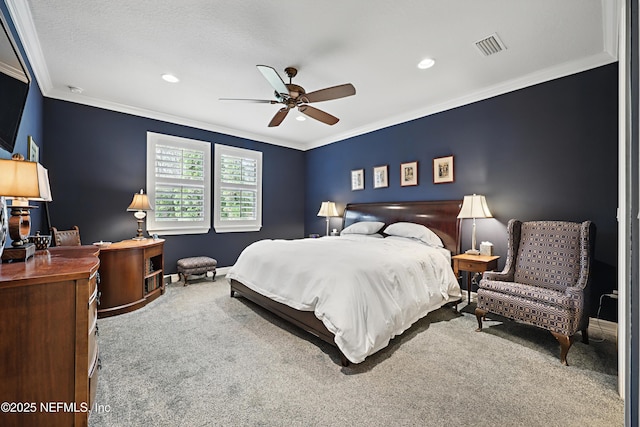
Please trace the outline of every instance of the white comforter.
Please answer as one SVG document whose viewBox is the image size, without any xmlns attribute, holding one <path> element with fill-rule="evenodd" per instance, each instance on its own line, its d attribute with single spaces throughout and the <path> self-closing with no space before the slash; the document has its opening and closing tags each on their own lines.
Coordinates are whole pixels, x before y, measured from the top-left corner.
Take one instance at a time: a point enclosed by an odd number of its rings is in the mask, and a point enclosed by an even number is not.
<svg viewBox="0 0 640 427">
<path fill-rule="evenodd" d="M 335 342 L 344 355 L 353 363 L 360 363 L 369 355 L 387 346 L 391 338 L 403 332 L 424 315 L 461 296 L 460 288 L 451 268 L 450 253 L 445 249 L 431 247 L 413 240 L 399 237 L 375 238 L 359 235 L 347 235 L 338 237 L 325 237 L 318 239 L 284 240 L 261 240 L 247 247 L 227 274 L 227 279 L 235 279 L 261 294 L 299 310 L 312 311 L 335 336 Z"/>
</svg>

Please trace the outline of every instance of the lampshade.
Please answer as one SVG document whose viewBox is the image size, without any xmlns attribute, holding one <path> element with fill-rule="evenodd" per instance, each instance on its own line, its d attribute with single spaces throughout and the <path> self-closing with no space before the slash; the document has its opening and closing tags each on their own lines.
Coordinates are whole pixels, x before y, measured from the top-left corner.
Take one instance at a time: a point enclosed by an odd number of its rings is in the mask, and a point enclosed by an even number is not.
<svg viewBox="0 0 640 427">
<path fill-rule="evenodd" d="M 127 211 L 146 211 L 153 210 L 149 202 L 147 194 L 144 194 L 142 188 L 139 193 L 134 194 L 133 199 L 131 203 L 127 209 Z"/>
<path fill-rule="evenodd" d="M 457 218 L 461 219 L 470 218 L 492 218 L 492 215 L 487 205 L 485 196 L 473 194 L 474 195 L 470 195 L 464 196 L 462 207 L 457 217 Z"/>
<path fill-rule="evenodd" d="M 33 162 L 20 160 L 0 159 L 0 196 L 4 196 L 9 199 L 14 199 L 19 198 L 37 201 L 52 201 L 47 169 L 37 162 Z"/>
<path fill-rule="evenodd" d="M 327 202 L 322 202 L 322 204 L 317 216 L 326 217 L 334 217 L 339 216 L 337 209 L 334 202 L 326 201 Z"/>
</svg>

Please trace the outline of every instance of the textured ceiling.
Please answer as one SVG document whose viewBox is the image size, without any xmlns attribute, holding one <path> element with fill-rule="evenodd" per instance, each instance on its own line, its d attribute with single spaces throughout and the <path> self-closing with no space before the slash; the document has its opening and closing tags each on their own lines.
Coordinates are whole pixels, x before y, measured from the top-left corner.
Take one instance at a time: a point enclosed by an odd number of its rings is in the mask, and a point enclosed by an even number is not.
<svg viewBox="0 0 640 427">
<path fill-rule="evenodd" d="M 384 0 L 324 2 L 307 0 L 248 0 L 242 1 L 174 0 L 6 0 L 44 96 L 160 119 L 285 146 L 308 149 L 569 74 L 617 61 L 617 0 L 439 0 L 405 0 L 397 3 Z M 356 96 L 312 104 L 341 119 L 334 127 L 309 119 L 301 123 L 291 113 L 278 128 L 266 127 L 280 105 L 220 102 L 219 98 L 273 98 L 273 90 L 256 68 L 257 63 L 274 67 L 287 83 L 283 68 L 294 65 L 299 71 L 293 82 L 304 87 L 307 92 L 351 82 L 357 90 Z M 507 49 L 485 58 L 475 46 L 475 42 L 496 32 Z M 422 71 L 415 65 L 426 56 L 436 59 L 435 67 Z M 165 83 L 159 76 L 171 72 L 181 80 L 176 84 Z M 70 92 L 69 86 L 83 88 L 80 94 Z"/>
</svg>

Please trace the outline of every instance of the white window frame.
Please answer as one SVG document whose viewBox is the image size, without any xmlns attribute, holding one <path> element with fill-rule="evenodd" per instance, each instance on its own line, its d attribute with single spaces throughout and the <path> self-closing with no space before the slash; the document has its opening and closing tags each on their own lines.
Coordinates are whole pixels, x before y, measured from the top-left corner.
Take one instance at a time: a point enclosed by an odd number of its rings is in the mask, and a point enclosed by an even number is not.
<svg viewBox="0 0 640 427">
<path fill-rule="evenodd" d="M 148 212 L 147 221 L 147 231 L 154 234 L 165 235 L 200 234 L 207 234 L 211 227 L 211 143 L 207 142 L 151 132 L 147 132 L 147 192 L 153 207 L 155 204 L 155 188 L 158 183 L 194 185 L 193 180 L 178 180 L 162 178 L 156 178 L 155 171 L 155 162 L 156 146 L 160 144 L 183 149 L 190 149 L 205 152 L 204 177 L 201 183 L 204 187 L 204 217 L 202 221 L 156 221 L 154 211 Z"/>
<path fill-rule="evenodd" d="M 262 226 L 262 152 L 219 144 L 215 144 L 214 149 L 215 154 L 214 173 L 214 194 L 216 195 L 214 199 L 214 228 L 217 233 L 238 232 L 250 232 L 259 231 Z M 221 197 L 223 185 L 221 181 L 221 159 L 223 155 L 237 157 L 248 158 L 256 161 L 257 165 L 257 182 L 255 188 L 257 192 L 256 200 L 257 204 L 256 209 L 256 220 L 243 220 L 225 221 L 221 219 Z"/>
</svg>

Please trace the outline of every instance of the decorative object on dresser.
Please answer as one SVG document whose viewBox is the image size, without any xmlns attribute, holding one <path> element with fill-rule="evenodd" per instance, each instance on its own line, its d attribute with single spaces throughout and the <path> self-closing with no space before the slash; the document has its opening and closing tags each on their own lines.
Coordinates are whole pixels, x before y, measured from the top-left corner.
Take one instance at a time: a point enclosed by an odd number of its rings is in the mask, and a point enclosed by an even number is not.
<svg viewBox="0 0 640 427">
<path fill-rule="evenodd" d="M 29 200 L 38 201 L 52 201 L 51 192 L 49 187 L 48 172 L 40 163 L 25 161 L 23 156 L 15 154 L 12 160 L 0 159 L 0 195 L 13 200 L 11 207 L 11 215 L 8 221 L 8 231 L 12 241 L 12 247 L 4 249 L 2 256 L 2 261 L 15 260 L 25 261 L 35 253 L 35 244 L 27 242 L 31 226 L 30 209 L 37 207 L 29 205 Z"/>
<path fill-rule="evenodd" d="M 492 218 L 492 215 L 487 205 L 485 196 L 473 194 L 473 195 L 464 196 L 462 207 L 458 216 L 459 219 L 466 219 L 471 218 L 473 219 L 472 234 L 472 248 L 464 252 L 467 254 L 472 255 L 479 255 L 480 251 L 476 249 L 476 218 Z"/>
<path fill-rule="evenodd" d="M 327 202 L 322 202 L 321 207 L 317 215 L 321 217 L 326 217 L 326 236 L 330 235 L 329 234 L 329 227 L 330 217 L 335 217 L 339 216 L 334 202 L 326 201 Z"/>
<path fill-rule="evenodd" d="M 94 405 L 100 363 L 97 338 L 97 294 L 98 249 L 92 246 L 77 247 L 51 248 L 46 251 L 38 251 L 28 263 L 10 263 L 0 264 L 0 330 L 2 334 L 0 345 L 0 393 L 3 401 L 26 405 L 33 403 L 38 407 L 18 406 L 24 410 L 14 412 L 2 410 L 2 426 L 87 426 L 90 408 Z M 55 402 L 63 403 L 70 410 L 61 410 Z M 51 411 L 43 410 L 43 405 L 51 405 Z"/>
<path fill-rule="evenodd" d="M 476 314 L 478 325 L 477 331 L 482 331 L 482 319 L 490 312 L 550 331 L 560 344 L 560 362 L 567 366 L 567 354 L 577 332 L 581 331 L 583 342 L 588 344 L 588 333 L 589 315 L 587 306 L 596 228 L 592 222 L 538 221 L 523 222 L 513 219 L 508 222 L 507 262 L 503 271 L 486 273 L 479 284 Z"/>
<path fill-rule="evenodd" d="M 29 242 L 34 244 L 36 248 L 36 250 L 45 250 L 50 246 L 51 240 L 52 235 L 42 235 L 41 236 L 40 231 L 37 231 L 36 235 L 28 237 Z"/>
<path fill-rule="evenodd" d="M 134 216 L 137 220 L 138 227 L 137 228 L 137 235 L 132 239 L 137 240 L 141 240 L 145 239 L 143 234 L 142 225 L 146 216 L 146 211 L 153 210 L 148 199 L 148 195 L 145 194 L 142 188 L 139 193 L 134 194 L 133 200 L 127 209 L 127 211 L 135 211 Z"/>
<path fill-rule="evenodd" d="M 7 235 L 8 220 L 7 207 L 6 200 L 4 196 L 0 196 L 0 258 L 3 252 L 6 241 Z"/>
<path fill-rule="evenodd" d="M 165 289 L 164 280 L 164 258 L 163 251 L 164 239 L 151 239 L 137 240 L 131 239 L 100 246 L 100 279 L 101 300 L 98 317 L 106 317 L 134 311 L 146 305 L 164 293 Z"/>
<path fill-rule="evenodd" d="M 184 258 L 177 261 L 177 269 L 179 277 L 182 277 L 184 286 L 186 286 L 189 275 L 199 275 L 211 272 L 213 275 L 213 281 L 215 281 L 217 262 L 217 260 L 206 256 L 200 256 L 198 257 L 194 257 Z"/>
<path fill-rule="evenodd" d="M 71 230 L 59 230 L 55 227 L 52 227 L 51 229 L 55 246 L 81 246 L 81 240 L 79 231 L 79 227 L 74 225 Z"/>
</svg>

